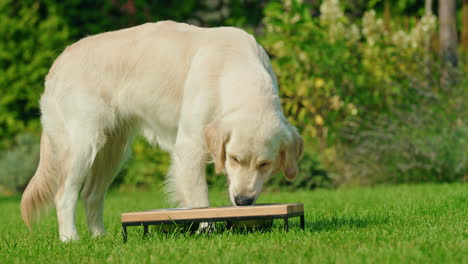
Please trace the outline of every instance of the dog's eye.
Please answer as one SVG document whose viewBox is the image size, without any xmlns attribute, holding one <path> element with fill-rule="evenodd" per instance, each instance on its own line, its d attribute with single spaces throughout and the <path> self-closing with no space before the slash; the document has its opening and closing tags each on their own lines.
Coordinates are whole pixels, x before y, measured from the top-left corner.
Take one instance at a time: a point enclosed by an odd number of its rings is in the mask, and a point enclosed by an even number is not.
<svg viewBox="0 0 468 264">
<path fill-rule="evenodd" d="M 237 158 L 234 156 L 230 156 L 233 161 L 238 164 L 239 164 L 239 162 L 238 158 Z"/>
<path fill-rule="evenodd" d="M 265 161 L 263 162 L 261 162 L 259 166 L 259 168 L 263 169 L 268 167 L 271 163 L 272 162 Z"/>
</svg>

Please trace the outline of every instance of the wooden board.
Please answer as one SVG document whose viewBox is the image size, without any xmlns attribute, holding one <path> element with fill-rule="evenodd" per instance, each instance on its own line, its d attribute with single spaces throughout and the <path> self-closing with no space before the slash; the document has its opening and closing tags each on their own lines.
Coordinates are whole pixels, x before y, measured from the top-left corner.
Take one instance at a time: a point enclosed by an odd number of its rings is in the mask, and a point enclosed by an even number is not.
<svg viewBox="0 0 468 264">
<path fill-rule="evenodd" d="M 262 217 L 273 216 L 285 216 L 303 213 L 305 207 L 300 203 L 295 203 L 293 204 L 261 204 L 246 206 L 211 207 L 207 208 L 179 208 L 152 210 L 135 212 L 123 213 L 121 216 L 122 223 L 128 223 L 162 221 L 166 221 L 189 220 L 193 219 L 200 220 L 207 219 L 226 218 L 253 217 L 258 216 Z"/>
</svg>

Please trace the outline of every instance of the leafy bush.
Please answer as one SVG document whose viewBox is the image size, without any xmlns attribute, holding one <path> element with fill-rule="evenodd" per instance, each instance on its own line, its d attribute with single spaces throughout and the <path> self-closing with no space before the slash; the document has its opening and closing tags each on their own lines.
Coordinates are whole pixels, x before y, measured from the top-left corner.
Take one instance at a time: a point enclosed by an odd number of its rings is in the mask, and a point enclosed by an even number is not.
<svg viewBox="0 0 468 264">
<path fill-rule="evenodd" d="M 169 154 L 156 147 L 152 146 L 141 137 L 138 137 L 133 144 L 130 159 L 126 162 L 113 184 L 115 186 L 119 185 L 121 190 L 125 190 L 139 188 L 150 188 L 162 184 L 167 173 L 170 163 L 170 158 Z"/>
<path fill-rule="evenodd" d="M 419 21 L 412 21 L 412 28 L 405 30 L 393 23 L 388 29 L 372 9 L 365 12 L 360 23 L 351 23 L 344 14 L 337 0 L 323 0 L 318 17 L 312 17 L 310 8 L 303 1 L 286 0 L 269 3 L 265 12 L 265 35 L 260 39 L 272 57 L 272 63 L 279 80 L 284 109 L 291 122 L 299 128 L 309 144 L 304 164 L 315 164 L 309 160 L 313 153 L 319 153 L 317 166 L 325 168 L 337 184 L 345 181 L 378 182 L 412 182 L 432 180 L 451 181 L 458 179 L 464 174 L 466 159 L 466 137 L 461 136 L 466 129 L 464 124 L 454 127 L 455 121 L 452 117 L 462 115 L 460 102 L 456 108 L 449 95 L 456 92 L 441 88 L 439 66 L 436 55 L 431 45 L 427 46 L 436 28 L 436 18 L 432 15 L 423 16 Z M 467 99 L 467 95 L 462 93 L 467 86 L 459 85 L 457 97 Z M 368 166 L 357 166 L 359 160 Z"/>
<path fill-rule="evenodd" d="M 285 186 L 289 188 L 312 188 L 354 182 L 367 184 L 385 182 L 454 181 L 466 174 L 466 112 L 462 104 L 468 100 L 466 93 L 466 78 L 455 87 L 444 87 L 440 82 L 440 71 L 434 46 L 428 45 L 436 27 L 436 17 L 424 16 L 419 19 L 406 17 L 403 28 L 402 17 L 384 21 L 378 17 L 385 1 L 346 1 L 341 5 L 338 0 L 311 1 L 289 0 L 267 1 L 240 0 L 224 1 L 185 1 L 174 8 L 173 2 L 137 0 L 133 1 L 118 0 L 99 3 L 88 0 L 75 0 L 60 2 L 49 0 L 27 0 L 23 1 L 3 0 L 0 4 L 0 67 L 4 73 L 0 75 L 0 149 L 11 148 L 10 152 L 3 152 L 0 167 L 12 166 L 25 171 L 11 173 L 12 184 L 0 183 L 10 189 L 21 188 L 24 177 L 31 176 L 35 165 L 32 150 L 24 157 L 14 145 L 30 144 L 14 138 L 20 133 L 39 131 L 38 99 L 42 89 L 43 79 L 54 59 L 67 44 L 84 36 L 155 20 L 172 19 L 208 26 L 223 24 L 247 27 L 263 33 L 256 37 L 271 56 L 273 68 L 277 74 L 284 111 L 291 123 L 298 127 L 306 142 L 306 152 L 297 181 L 288 182 L 279 176 L 273 178 L 270 187 Z M 148 145 L 139 137 L 133 146 L 134 155 L 124 167 L 115 184 L 124 189 L 148 187 L 161 183 L 169 165 L 169 155 Z M 415 0 L 392 1 L 392 10 L 421 14 L 422 6 Z M 221 185 L 226 183 L 225 177 L 216 176 L 211 165 L 207 169 L 208 184 Z M 259 28 L 260 10 L 265 4 L 263 28 Z M 32 167 L 7 165 L 25 163 L 26 158 Z M 364 12 L 362 7 L 378 9 Z"/>
<path fill-rule="evenodd" d="M 38 2 L 30 0 L 24 1 L 2 0 L 0 4 L 0 67 L 3 71 L 0 75 L 0 147 L 7 146 L 13 136 L 26 130 L 37 131 L 39 122 L 38 100 L 43 88 L 43 79 L 54 59 L 65 46 L 68 40 L 68 30 L 61 17 L 57 16 L 55 8 L 42 5 Z"/>
<path fill-rule="evenodd" d="M 168 19 L 180 22 L 186 21 L 192 24 L 203 26 L 234 25 L 248 27 L 254 27 L 258 25 L 261 19 L 262 2 L 254 0 L 225 0 L 221 1 L 201 0 L 170 1 L 160 0 L 135 0 L 131 1 L 125 0 L 102 1 L 86 0 L 68 0 L 66 1 L 40 0 L 49 6 L 55 6 L 61 17 L 65 19 L 70 28 L 71 38 L 76 40 L 83 37 L 100 33 L 107 31 L 120 29 L 141 24 L 148 22 L 155 22 Z"/>
<path fill-rule="evenodd" d="M 286 186 L 293 188 L 310 188 L 330 186 L 332 177 L 335 185 L 344 182 L 344 175 L 350 175 L 354 181 L 384 182 L 412 182 L 437 177 L 441 180 L 454 180 L 461 172 L 449 172 L 445 169 L 464 160 L 456 159 L 460 154 L 430 159 L 420 153 L 426 153 L 422 148 L 416 153 L 406 151 L 407 159 L 391 155 L 395 147 L 394 143 L 400 139 L 404 147 L 417 138 L 438 140 L 445 139 L 437 145 L 439 156 L 453 144 L 461 146 L 455 135 L 461 131 L 447 129 L 453 120 L 439 127 L 433 125 L 434 115 L 428 114 L 437 111 L 442 117 L 449 117 L 450 113 L 439 111 L 447 107 L 426 102 L 427 106 L 421 108 L 423 95 L 428 98 L 443 95 L 431 92 L 439 87 L 439 69 L 436 63 L 436 54 L 427 48 L 424 43 L 435 31 L 436 21 L 434 16 L 424 16 L 420 21 L 413 21 L 413 27 L 405 31 L 395 24 L 391 25 L 391 30 L 386 29 L 383 22 L 373 10 L 366 12 L 358 23 L 351 23 L 336 0 L 324 0 L 320 7 L 320 16 L 312 17 L 313 12 L 307 4 L 297 0 L 271 1 L 265 8 L 264 33 L 258 38 L 272 58 L 272 64 L 278 77 L 284 111 L 289 120 L 300 129 L 307 142 L 306 153 L 301 165 L 301 170 L 296 181 L 288 182 L 279 176 L 273 177 L 269 187 Z M 159 170 L 155 164 L 163 164 L 150 156 L 151 151 L 145 155 L 136 157 L 129 166 L 135 173 L 129 171 L 127 177 L 143 180 L 146 174 L 148 184 L 154 180 L 154 175 L 165 173 L 169 159 L 163 157 L 164 169 Z M 391 139 L 387 145 L 380 143 L 381 149 L 367 149 L 367 154 L 361 153 L 356 142 L 348 138 L 350 134 L 367 139 L 365 144 L 373 145 L 365 134 L 379 122 L 395 125 L 400 123 L 399 130 L 406 129 L 405 140 L 401 136 L 403 131 L 392 130 L 390 126 L 378 127 L 384 136 Z M 364 169 L 342 153 L 369 161 L 378 157 L 387 161 L 377 160 L 367 163 L 377 167 L 385 162 L 390 171 L 382 170 L 372 176 L 354 173 L 355 168 Z M 404 170 L 389 165 L 407 163 L 409 159 L 417 160 L 418 164 L 431 163 L 436 171 L 426 170 L 426 178 L 415 174 L 421 174 L 420 165 Z M 226 182 L 224 178 L 217 178 L 209 168 L 207 178 L 211 184 Z M 408 122 L 410 116 L 419 122 Z M 348 170 L 340 171 L 339 164 Z M 353 133 L 343 134 L 344 129 Z M 359 127 L 351 127 L 359 121 Z M 383 139 L 373 138 L 377 143 Z M 370 125 L 366 127 L 364 120 Z"/>
<path fill-rule="evenodd" d="M 359 120 L 354 124 L 343 131 L 343 139 L 348 139 L 347 144 L 339 148 L 340 159 L 347 161 L 346 172 L 341 171 L 337 180 L 341 183 L 348 183 L 371 184 L 389 182 L 397 183 L 436 182 L 449 182 L 461 180 L 468 175 L 468 111 L 466 106 L 468 78 L 464 77 L 458 85 L 445 87 L 443 91 L 435 92 L 428 87 L 420 86 L 410 87 L 419 90 L 419 95 L 413 100 L 418 103 L 402 106 L 385 115 L 374 116 Z"/>
<path fill-rule="evenodd" d="M 289 181 L 282 175 L 274 175 L 271 179 L 266 186 L 267 189 L 273 189 L 284 188 L 289 190 L 306 189 L 324 188 L 328 188 L 332 186 L 332 180 L 329 176 L 329 174 L 322 166 L 317 156 L 318 155 L 314 156 L 310 153 L 305 153 L 305 154 L 301 163 L 299 172 L 297 176 L 293 181 Z"/>
<path fill-rule="evenodd" d="M 304 4 L 298 1 L 271 2 L 265 9 L 265 35 L 259 39 L 272 58 L 272 64 L 278 78 L 285 113 L 293 124 L 299 127 L 303 134 L 309 138 L 324 140 L 328 137 L 330 130 L 337 120 L 343 120 L 349 115 L 356 114 L 357 110 L 344 92 L 356 86 L 354 76 L 357 70 L 358 61 L 353 55 L 353 49 L 357 49 L 356 36 L 346 36 L 351 40 L 348 42 L 337 35 L 332 39 L 328 33 L 327 28 L 321 25 L 318 20 L 311 17 L 309 8 Z"/>
<path fill-rule="evenodd" d="M 132 147 L 132 154 L 128 161 L 124 165 L 122 169 L 113 184 L 114 186 L 118 186 L 122 190 L 131 190 L 137 188 L 144 188 L 148 189 L 154 187 L 161 187 L 166 177 L 171 162 L 169 154 L 157 147 L 153 146 L 146 142 L 144 138 L 138 137 L 135 141 Z M 216 174 L 214 168 L 214 164 L 207 164 L 206 173 L 207 184 L 213 186 L 223 186 L 227 184 L 227 179 L 225 176 Z"/>
<path fill-rule="evenodd" d="M 24 156 L 16 153 L 14 136 L 26 131 L 35 132 L 39 131 L 39 116 L 38 101 L 43 89 L 43 80 L 54 60 L 68 44 L 85 36 L 126 27 L 150 21 L 169 19 L 180 21 L 190 20 L 195 23 L 211 25 L 225 21 L 230 24 L 248 24 L 254 26 L 260 21 L 261 3 L 250 0 L 221 1 L 220 5 L 213 6 L 204 1 L 186 1 L 177 4 L 164 1 L 106 1 L 101 3 L 87 0 L 75 0 L 58 2 L 49 0 L 29 0 L 21 1 L 5 0 L 0 2 L 0 67 L 3 71 L 0 75 L 0 149 L 11 149 L 6 159 L 11 164 L 20 164 L 26 161 Z M 134 156 L 124 167 L 123 171 L 117 179 L 116 184 L 122 184 L 122 188 L 132 188 L 131 186 L 149 186 L 161 182 L 169 165 L 169 155 L 138 139 L 133 147 Z M 33 175 L 26 169 L 22 177 L 28 178 Z M 7 188 L 17 186 L 15 179 Z M 209 176 L 209 181 L 214 182 L 215 176 Z M 246 11 L 242 9 L 245 5 L 251 7 Z M 209 21 L 204 18 L 212 17 Z"/>
<path fill-rule="evenodd" d="M 22 191 L 26 186 L 32 176 L 33 176 L 39 161 L 39 137 L 32 134 L 23 133 L 16 136 L 10 149 L 0 152 L 0 193 Z"/>
<path fill-rule="evenodd" d="M 290 117 L 290 121 L 300 128 L 304 135 L 321 140 L 323 144 L 333 145 L 336 139 L 336 134 L 343 123 L 351 117 L 369 112 L 387 111 L 392 105 L 398 104 L 407 99 L 407 86 L 411 79 L 411 75 L 421 76 L 421 65 L 417 62 L 425 58 L 427 51 L 421 47 L 424 42 L 423 35 L 431 34 L 435 28 L 435 21 L 433 16 L 422 19 L 410 33 L 397 29 L 393 35 L 384 29 L 382 19 L 377 18 L 374 10 L 364 13 L 361 25 L 350 23 L 341 9 L 337 0 L 325 0 L 320 7 L 321 14 L 319 18 L 311 17 L 309 7 L 300 1 L 292 1 L 273 2 L 267 6 L 264 19 L 266 31 L 261 40 L 272 57 L 272 63 L 279 80 L 286 115 Z"/>
</svg>

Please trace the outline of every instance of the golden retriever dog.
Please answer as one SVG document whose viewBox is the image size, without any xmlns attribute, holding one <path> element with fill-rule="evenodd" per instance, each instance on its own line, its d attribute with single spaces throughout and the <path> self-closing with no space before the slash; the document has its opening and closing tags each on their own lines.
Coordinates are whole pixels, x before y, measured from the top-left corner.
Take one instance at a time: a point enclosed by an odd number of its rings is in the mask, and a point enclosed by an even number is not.
<svg viewBox="0 0 468 264">
<path fill-rule="evenodd" d="M 251 35 L 233 27 L 204 28 L 168 21 L 163 21 L 87 37 L 70 46 L 56 59 L 45 79 L 45 90 L 40 101 L 42 128 L 40 161 L 36 172 L 23 194 L 21 204 L 22 217 L 29 227 L 42 209 L 54 201 L 58 219 L 60 240 L 67 241 L 79 238 L 75 224 L 76 205 L 80 194 L 83 200 L 90 232 L 94 235 L 104 234 L 103 209 L 106 192 L 118 171 L 136 133 L 142 133 L 147 140 L 171 154 L 172 162 L 167 178 L 167 188 L 173 201 L 183 207 L 208 207 L 209 203 L 205 167 L 211 155 L 218 173 L 225 172 L 229 181 L 229 194 L 233 205 L 249 205 L 255 202 L 265 182 L 274 174 L 282 170 L 287 178 L 292 179 L 297 174 L 299 161 L 303 150 L 303 142 L 298 132 L 286 119 L 281 108 L 277 82 L 267 54 Z"/>
</svg>

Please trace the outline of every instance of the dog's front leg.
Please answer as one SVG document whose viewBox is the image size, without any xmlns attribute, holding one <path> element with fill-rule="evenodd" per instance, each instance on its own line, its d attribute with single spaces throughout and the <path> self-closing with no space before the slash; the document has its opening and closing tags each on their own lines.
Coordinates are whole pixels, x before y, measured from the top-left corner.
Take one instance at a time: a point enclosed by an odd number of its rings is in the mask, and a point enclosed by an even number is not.
<svg viewBox="0 0 468 264">
<path fill-rule="evenodd" d="M 181 207 L 209 207 L 208 188 L 206 180 L 206 171 L 205 171 L 207 155 L 203 148 L 198 144 L 189 139 L 185 140 L 178 140 L 178 141 L 172 154 L 172 163 L 168 179 L 167 186 L 170 196 L 172 202 L 179 205 Z M 207 222 L 201 222 L 199 228 L 198 232 L 210 232 L 214 230 L 214 224 Z"/>
<path fill-rule="evenodd" d="M 209 207 L 208 190 L 205 168 L 207 155 L 201 145 L 191 139 L 178 139 L 172 154 L 172 163 L 168 179 L 168 185 L 167 185 L 170 196 L 172 202 L 177 204 L 181 207 Z"/>
</svg>

